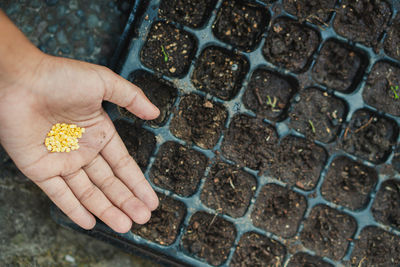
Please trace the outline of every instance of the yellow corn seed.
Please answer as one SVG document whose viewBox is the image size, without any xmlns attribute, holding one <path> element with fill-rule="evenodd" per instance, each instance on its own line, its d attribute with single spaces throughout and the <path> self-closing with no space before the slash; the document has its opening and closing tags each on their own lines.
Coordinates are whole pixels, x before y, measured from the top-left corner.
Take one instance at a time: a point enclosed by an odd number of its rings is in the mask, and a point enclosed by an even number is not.
<svg viewBox="0 0 400 267">
<path fill-rule="evenodd" d="M 74 124 L 58 123 L 51 127 L 51 129 L 47 135 L 44 143 L 47 149 L 52 152 L 68 152 L 79 149 L 78 138 L 81 138 L 83 133 L 85 132 L 85 128 L 81 128 Z"/>
</svg>

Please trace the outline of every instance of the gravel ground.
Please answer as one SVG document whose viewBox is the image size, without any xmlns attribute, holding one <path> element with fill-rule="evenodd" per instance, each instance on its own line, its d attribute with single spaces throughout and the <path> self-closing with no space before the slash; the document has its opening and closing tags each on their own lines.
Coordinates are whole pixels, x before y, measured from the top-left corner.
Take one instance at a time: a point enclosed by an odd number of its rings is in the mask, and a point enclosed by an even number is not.
<svg viewBox="0 0 400 267">
<path fill-rule="evenodd" d="M 140 266 L 155 266 L 153 262 L 129 255 L 107 244 L 57 225 L 50 217 L 49 209 L 50 201 L 41 190 L 20 173 L 0 146 L 0 266 Z M 94 0 L 0 0 L 0 6 L 29 39 L 44 52 L 55 55 L 83 60 L 103 65 L 107 65 L 117 43 L 119 34 L 121 33 L 132 1 Z"/>
<path fill-rule="evenodd" d="M 129 1 L 87 0 L 89 1 L 79 0 L 0 0 L 0 6 L 33 43 L 43 51 L 50 54 L 78 59 L 105 65 L 112 54 L 119 36 L 123 29 L 126 19 L 126 15 L 130 7 Z"/>
</svg>

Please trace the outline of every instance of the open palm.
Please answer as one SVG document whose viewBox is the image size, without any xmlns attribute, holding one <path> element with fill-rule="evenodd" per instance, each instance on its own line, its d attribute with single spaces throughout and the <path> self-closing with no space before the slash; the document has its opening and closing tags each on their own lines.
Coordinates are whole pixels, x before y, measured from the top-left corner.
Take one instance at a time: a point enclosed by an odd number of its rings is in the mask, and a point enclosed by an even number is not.
<svg viewBox="0 0 400 267">
<path fill-rule="evenodd" d="M 126 232 L 130 229 L 132 222 L 144 223 L 149 220 L 151 211 L 157 207 L 158 203 L 157 197 L 138 166 L 129 154 L 108 116 L 102 108 L 102 101 L 107 100 L 126 108 L 143 119 L 155 119 L 159 113 L 158 109 L 150 103 L 141 90 L 108 69 L 104 67 L 78 61 L 45 56 L 35 70 L 9 86 L 6 93 L 0 96 L 0 119 L 1 123 L 0 138 L 2 144 L 21 171 L 41 188 L 64 213 L 84 229 L 91 229 L 95 224 L 95 215 L 117 232 Z M 44 139 L 53 124 L 62 122 L 76 124 L 87 129 L 79 141 L 80 149 L 68 153 L 50 153 L 44 145 Z"/>
</svg>

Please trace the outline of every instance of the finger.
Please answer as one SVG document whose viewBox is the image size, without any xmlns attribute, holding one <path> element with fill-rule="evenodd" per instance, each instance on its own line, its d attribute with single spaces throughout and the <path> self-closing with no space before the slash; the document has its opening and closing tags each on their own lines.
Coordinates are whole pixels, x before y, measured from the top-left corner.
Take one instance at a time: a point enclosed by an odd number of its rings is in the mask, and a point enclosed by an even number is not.
<svg viewBox="0 0 400 267">
<path fill-rule="evenodd" d="M 105 82 L 105 90 L 103 99 L 109 101 L 127 109 L 134 114 L 143 119 L 147 120 L 154 119 L 158 117 L 160 112 L 158 108 L 150 102 L 141 89 L 136 86 L 115 73 L 107 69 L 104 74 L 103 78 Z"/>
<path fill-rule="evenodd" d="M 158 205 L 158 200 L 157 196 L 152 188 L 145 178 L 142 172 L 139 167 L 133 159 L 129 154 L 123 142 L 117 133 L 115 134 L 103 149 L 100 153 L 110 166 L 114 174 L 121 179 L 124 183 L 139 199 L 145 203 L 150 210 L 155 210 Z"/>
<path fill-rule="evenodd" d="M 151 213 L 147 206 L 132 193 L 121 180 L 116 177 L 108 164 L 101 155 L 98 155 L 84 170 L 91 180 L 107 197 L 110 201 L 124 212 L 135 222 L 139 224 L 144 224 L 150 219 Z"/>
<path fill-rule="evenodd" d="M 93 228 L 96 224 L 96 220 L 92 214 L 81 204 L 72 192 L 63 179 L 59 176 L 55 176 L 55 177 L 41 181 L 35 182 L 49 197 L 69 218 L 81 227 L 88 230 Z"/>
<path fill-rule="evenodd" d="M 83 169 L 79 169 L 79 170 L 71 174 L 67 175 L 63 177 L 64 179 L 80 202 L 91 212 L 109 226 L 115 231 L 120 233 L 124 233 L 129 231 L 131 227 L 132 223 L 131 219 L 124 213 L 119 209 L 113 205 L 99 189 L 91 182 L 86 174 Z"/>
</svg>

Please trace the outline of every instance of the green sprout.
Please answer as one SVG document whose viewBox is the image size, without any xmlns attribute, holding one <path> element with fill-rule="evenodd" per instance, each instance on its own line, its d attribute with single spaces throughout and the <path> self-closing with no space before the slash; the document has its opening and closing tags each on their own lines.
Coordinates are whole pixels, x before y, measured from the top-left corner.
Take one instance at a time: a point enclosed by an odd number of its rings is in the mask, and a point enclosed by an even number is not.
<svg viewBox="0 0 400 267">
<path fill-rule="evenodd" d="M 272 107 L 273 110 L 276 106 L 277 100 L 275 96 L 273 102 L 271 98 L 268 94 L 267 97 L 267 105 Z"/>
<path fill-rule="evenodd" d="M 167 62 L 169 58 L 168 54 L 165 49 L 163 45 L 161 45 L 161 50 L 164 56 L 164 61 Z"/>
<path fill-rule="evenodd" d="M 391 90 L 394 94 L 394 99 L 398 99 L 400 98 L 399 94 L 398 90 L 399 92 L 399 87 L 398 85 L 396 86 L 391 86 Z"/>
<path fill-rule="evenodd" d="M 312 121 L 310 120 L 308 120 L 309 123 L 311 127 L 312 132 L 315 134 L 316 132 L 316 130 Z"/>
<path fill-rule="evenodd" d="M 272 112 L 280 112 L 280 109 L 276 107 L 279 107 L 278 103 L 278 99 L 274 96 L 272 100 L 268 94 L 267 96 L 267 100 L 266 105 L 271 107 Z"/>
</svg>

